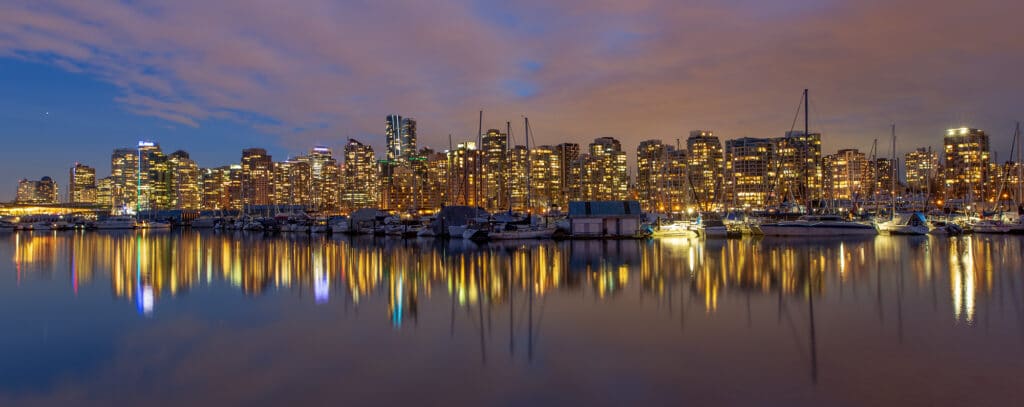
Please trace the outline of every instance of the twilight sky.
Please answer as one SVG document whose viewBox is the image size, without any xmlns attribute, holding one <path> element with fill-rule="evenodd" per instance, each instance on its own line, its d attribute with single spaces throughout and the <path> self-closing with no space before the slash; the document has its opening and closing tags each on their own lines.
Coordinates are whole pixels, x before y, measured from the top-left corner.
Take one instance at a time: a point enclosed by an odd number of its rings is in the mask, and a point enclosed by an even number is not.
<svg viewBox="0 0 1024 407">
<path fill-rule="evenodd" d="M 943 128 L 966 125 L 987 130 L 995 149 L 1008 156 L 1014 121 L 1024 117 L 1019 101 L 1024 95 L 1024 2 L 1016 0 L 934 1 L 873 0 L 711 1 L 662 0 L 370 1 L 293 0 L 61 1 L 0 1 L 0 191 L 0 201 L 13 199 L 17 179 L 52 175 L 65 189 L 68 167 L 78 161 L 97 167 L 100 177 L 109 173 L 109 154 L 115 148 L 151 138 L 168 152 L 185 148 L 202 167 L 238 162 L 243 147 L 264 146 L 279 160 L 322 143 L 338 150 L 349 136 L 371 144 L 381 152 L 385 115 L 395 112 L 418 119 L 421 145 L 446 148 L 449 132 L 457 141 L 475 137 L 478 109 L 485 109 L 485 129 L 513 121 L 521 135 L 521 116 L 529 116 L 538 143 L 585 142 L 600 136 L 616 136 L 633 155 L 639 141 L 656 137 L 671 142 L 695 128 L 711 128 L 722 138 L 778 136 L 790 128 L 802 88 L 811 88 L 811 131 L 822 131 L 826 154 L 847 146 L 869 151 L 873 138 L 881 138 L 881 154 L 888 155 L 888 125 L 896 122 L 900 152 L 919 146 L 940 146 Z"/>
</svg>

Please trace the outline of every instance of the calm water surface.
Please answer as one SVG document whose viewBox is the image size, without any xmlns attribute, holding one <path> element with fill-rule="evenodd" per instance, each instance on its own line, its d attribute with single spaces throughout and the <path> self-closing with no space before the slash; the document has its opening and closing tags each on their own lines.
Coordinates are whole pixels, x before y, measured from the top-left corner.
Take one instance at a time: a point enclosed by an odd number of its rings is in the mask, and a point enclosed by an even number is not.
<svg viewBox="0 0 1024 407">
<path fill-rule="evenodd" d="M 849 240 L 694 240 L 534 242 L 479 245 L 458 241 L 201 233 L 187 232 L 68 232 L 0 233 L 0 405 L 201 405 L 222 404 L 526 405 L 545 404 L 638 405 L 1022 405 L 1024 395 L 1024 236 L 883 237 Z"/>
</svg>

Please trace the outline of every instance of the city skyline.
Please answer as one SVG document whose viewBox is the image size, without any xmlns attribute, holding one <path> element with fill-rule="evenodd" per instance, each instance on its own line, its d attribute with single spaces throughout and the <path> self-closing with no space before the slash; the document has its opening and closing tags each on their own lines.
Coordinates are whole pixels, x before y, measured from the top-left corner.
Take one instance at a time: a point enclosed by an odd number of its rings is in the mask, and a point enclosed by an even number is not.
<svg viewBox="0 0 1024 407">
<path fill-rule="evenodd" d="M 350 137 L 370 145 L 379 155 L 386 149 L 379 118 L 396 111 L 418 120 L 418 145 L 444 149 L 449 133 L 456 140 L 475 140 L 478 110 L 485 109 L 484 128 L 503 128 L 504 122 L 530 115 L 539 144 L 585 143 L 597 137 L 613 137 L 632 147 L 647 139 L 674 140 L 697 128 L 710 128 L 722 139 L 775 137 L 789 128 L 801 88 L 811 88 L 811 131 L 822 133 L 823 155 L 848 147 L 868 152 L 873 139 L 885 140 L 891 123 L 899 125 L 898 156 L 920 147 L 941 148 L 937 135 L 947 128 L 968 127 L 987 130 L 994 152 L 1008 147 L 1014 121 L 1021 118 L 1015 98 L 1024 91 L 1012 67 L 1022 63 L 1021 28 L 1008 17 L 1022 5 L 983 1 L 964 10 L 954 2 L 937 2 L 923 12 L 915 4 L 883 2 L 789 2 L 782 8 L 749 3 L 676 5 L 653 2 L 637 4 L 545 5 L 546 17 L 536 18 L 537 4 L 467 4 L 409 5 L 397 8 L 373 4 L 347 7 L 313 1 L 280 14 L 277 7 L 245 4 L 249 18 L 234 18 L 239 4 L 112 5 L 101 7 L 72 3 L 5 5 L 0 16 L 0 83 L 5 91 L 0 116 L 7 122 L 0 134 L 10 145 L 0 155 L 0 201 L 10 201 L 18 179 L 62 178 L 73 162 L 100 163 L 112 145 L 129 145 L 140 139 L 160 140 L 169 150 L 187 149 L 195 161 L 208 165 L 232 162 L 240 148 L 260 147 L 276 158 L 297 154 L 316 144 L 340 151 Z M 377 17 L 396 22 L 393 33 L 365 39 Z M 452 27 L 439 35 L 416 35 L 428 27 Z M 308 30 L 286 30 L 298 19 L 308 22 Z M 46 150 L 54 160 L 27 159 Z M 403 58 L 381 58 L 384 49 Z M 199 39 L 195 29 L 214 31 Z"/>
</svg>

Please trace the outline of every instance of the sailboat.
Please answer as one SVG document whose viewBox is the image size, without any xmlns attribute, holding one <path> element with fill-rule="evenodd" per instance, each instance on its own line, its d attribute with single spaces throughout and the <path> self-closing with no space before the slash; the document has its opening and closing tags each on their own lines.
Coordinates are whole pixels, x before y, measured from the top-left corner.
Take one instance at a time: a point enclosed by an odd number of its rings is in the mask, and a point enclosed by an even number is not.
<svg viewBox="0 0 1024 407">
<path fill-rule="evenodd" d="M 553 225 L 537 223 L 531 213 L 532 209 L 531 188 L 530 178 L 531 179 L 532 160 L 530 154 L 530 141 L 531 133 L 528 118 L 524 118 L 524 123 L 526 143 L 526 151 L 527 163 L 526 167 L 527 215 L 524 221 L 503 222 L 494 224 L 486 231 L 486 239 L 493 240 L 538 239 L 552 238 L 556 229 Z M 480 238 L 476 234 L 475 237 Z"/>
<path fill-rule="evenodd" d="M 819 215 L 807 214 L 795 220 L 761 224 L 760 228 L 765 236 L 801 237 L 844 236 L 859 236 L 876 235 L 877 231 L 873 225 L 861 222 L 850 221 L 836 215 Z M 809 134 L 808 92 L 806 88 L 803 93 L 804 129 L 804 135 Z"/>
<path fill-rule="evenodd" d="M 925 235 L 929 233 L 929 227 L 926 219 L 923 214 L 915 212 L 909 213 L 897 214 L 896 209 L 896 194 L 897 172 L 896 147 L 895 124 L 892 124 L 892 153 L 890 201 L 891 201 L 890 218 L 888 221 L 878 223 L 876 226 L 880 233 L 888 235 Z"/>
</svg>

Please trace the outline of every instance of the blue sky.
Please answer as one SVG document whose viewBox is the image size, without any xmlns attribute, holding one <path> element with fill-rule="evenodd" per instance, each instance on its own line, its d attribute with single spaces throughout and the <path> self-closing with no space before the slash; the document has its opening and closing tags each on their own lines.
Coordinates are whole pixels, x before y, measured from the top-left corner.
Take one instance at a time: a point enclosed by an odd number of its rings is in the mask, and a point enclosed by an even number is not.
<svg viewBox="0 0 1024 407">
<path fill-rule="evenodd" d="M 338 149 L 350 136 L 381 150 L 385 116 L 393 112 L 418 119 L 420 146 L 447 147 L 449 133 L 457 141 L 475 138 L 478 110 L 485 110 L 485 129 L 529 117 L 538 143 L 587 142 L 602 136 L 618 137 L 632 154 L 641 140 L 684 138 L 691 129 L 713 129 L 721 139 L 779 136 L 789 129 L 802 89 L 811 88 L 811 128 L 822 133 L 825 153 L 849 147 L 869 151 L 873 139 L 887 140 L 890 123 L 897 123 L 899 153 L 921 146 L 939 147 L 944 129 L 966 125 L 988 130 L 995 150 L 1007 150 L 1015 119 L 1022 119 L 1020 67 L 1024 65 L 1024 1 L 894 0 L 831 1 L 587 0 L 538 1 L 444 0 L 430 2 L 301 0 L 286 7 L 268 0 L 86 2 L 65 0 L 0 3 L 0 138 L 0 201 L 13 199 L 17 179 L 50 176 L 66 185 L 68 168 L 76 161 L 95 166 L 101 176 L 109 172 L 110 151 L 146 139 L 159 142 L 168 152 L 184 148 L 203 167 L 237 162 L 244 147 L 262 146 L 281 159 L 320 143 Z"/>
</svg>

